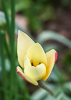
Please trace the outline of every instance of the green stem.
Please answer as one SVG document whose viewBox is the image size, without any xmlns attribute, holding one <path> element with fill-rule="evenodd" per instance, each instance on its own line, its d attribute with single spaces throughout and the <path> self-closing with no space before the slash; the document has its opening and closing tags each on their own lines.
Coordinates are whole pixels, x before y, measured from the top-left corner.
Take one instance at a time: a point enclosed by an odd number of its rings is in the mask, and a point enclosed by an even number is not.
<svg viewBox="0 0 71 100">
<path fill-rule="evenodd" d="M 5 36 L 4 37 L 4 42 L 6 51 L 9 58 L 11 59 L 10 54 L 9 44 L 7 42 Z"/>
<path fill-rule="evenodd" d="M 15 64 L 16 60 L 15 45 L 15 0 L 11 0 L 11 27 L 10 25 L 11 29 L 11 54 L 12 52 L 11 57 L 11 73 L 10 80 L 11 78 L 10 83 L 11 81 L 10 90 L 10 100 L 12 99 L 12 85 L 16 86 L 15 87 L 15 91 L 14 96 L 15 96 L 15 100 L 17 100 L 18 96 L 17 97 L 18 93 L 18 87 L 17 82 L 16 69 L 16 62 Z"/>
<path fill-rule="evenodd" d="M 23 99 L 26 100 L 30 100 L 30 97 L 27 89 L 27 85 L 25 80 L 23 80 L 24 82 L 22 87 L 21 81 L 22 82 L 21 80 L 20 83 L 18 79 L 19 88 L 21 89 L 21 90 L 23 94 Z"/>
<path fill-rule="evenodd" d="M 29 99 L 30 100 L 30 97 L 28 92 L 27 87 L 26 81 L 24 81 L 24 100 L 28 100 Z"/>
<path fill-rule="evenodd" d="M 6 84 L 7 80 L 6 81 L 7 77 L 7 74 L 5 68 L 5 62 L 4 49 L 4 35 L 6 34 L 2 34 L 0 30 L 0 49 L 1 61 L 2 67 L 3 71 L 2 69 L 3 73 L 2 71 L 3 75 L 3 80 L 4 92 L 4 100 L 7 100 L 6 89 L 7 91 L 7 82 Z"/>
<path fill-rule="evenodd" d="M 41 80 L 38 81 L 39 86 L 47 91 L 52 95 L 54 95 L 53 91 L 51 90 L 43 84 Z"/>
<path fill-rule="evenodd" d="M 12 43 L 13 45 L 11 46 L 14 46 L 15 36 L 15 0 L 11 0 L 11 27 L 10 25 L 11 29 L 11 37 Z"/>
<path fill-rule="evenodd" d="M 2 0 L 2 4 L 5 15 L 6 20 L 7 24 L 7 29 L 9 37 L 11 38 L 11 37 L 10 24 L 9 19 L 7 11 L 6 0 Z"/>
</svg>

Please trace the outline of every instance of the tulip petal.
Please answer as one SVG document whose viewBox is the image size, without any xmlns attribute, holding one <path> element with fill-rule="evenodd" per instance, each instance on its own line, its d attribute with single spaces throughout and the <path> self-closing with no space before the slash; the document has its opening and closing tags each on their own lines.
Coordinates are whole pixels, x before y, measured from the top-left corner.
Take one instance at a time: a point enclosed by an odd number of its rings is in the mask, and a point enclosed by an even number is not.
<svg viewBox="0 0 71 100">
<path fill-rule="evenodd" d="M 24 60 L 24 73 L 31 78 L 35 80 L 37 80 L 42 79 L 42 78 L 46 73 L 46 68 L 44 64 L 40 64 L 35 67 L 33 65 L 32 67 L 29 59 L 27 56 L 28 55 L 25 55 Z"/>
<path fill-rule="evenodd" d="M 26 75 L 32 79 L 37 81 L 41 79 L 42 79 L 42 76 L 43 78 L 46 73 L 46 68 L 44 64 L 41 64 L 37 66 L 36 67 L 32 66 L 26 67 L 24 70 L 25 75 Z M 27 66 L 27 62 L 26 65 Z"/>
<path fill-rule="evenodd" d="M 56 52 L 55 52 L 55 63 L 57 60 L 58 53 Z"/>
<path fill-rule="evenodd" d="M 46 73 L 46 66 L 45 65 L 41 63 L 40 65 L 36 66 L 37 73 L 39 77 L 38 80 L 43 78 Z"/>
<path fill-rule="evenodd" d="M 18 60 L 21 67 L 24 68 L 24 57 L 27 52 L 27 50 L 30 46 L 34 44 L 34 41 L 27 35 L 21 31 L 19 29 L 18 34 L 17 48 Z"/>
<path fill-rule="evenodd" d="M 47 62 L 45 53 L 43 49 L 39 43 L 36 43 L 30 47 L 27 51 L 27 55 L 30 60 L 31 64 L 32 62 L 34 67 L 35 66 L 39 65 L 39 63 L 44 63 L 46 66 Z"/>
<path fill-rule="evenodd" d="M 24 68 L 29 68 L 27 67 L 31 66 L 31 64 L 29 59 L 26 54 L 24 57 Z"/>
<path fill-rule="evenodd" d="M 58 59 L 54 57 L 57 57 L 57 52 L 53 49 L 51 50 L 46 53 L 47 61 L 46 74 L 43 78 L 44 81 L 47 79 L 51 72 L 55 63 L 55 60 Z"/>
<path fill-rule="evenodd" d="M 21 70 L 21 69 L 18 65 L 16 72 L 17 70 L 18 75 L 22 77 L 24 79 L 30 83 L 34 84 L 35 85 L 39 85 L 37 84 L 39 83 L 25 75 Z"/>
</svg>

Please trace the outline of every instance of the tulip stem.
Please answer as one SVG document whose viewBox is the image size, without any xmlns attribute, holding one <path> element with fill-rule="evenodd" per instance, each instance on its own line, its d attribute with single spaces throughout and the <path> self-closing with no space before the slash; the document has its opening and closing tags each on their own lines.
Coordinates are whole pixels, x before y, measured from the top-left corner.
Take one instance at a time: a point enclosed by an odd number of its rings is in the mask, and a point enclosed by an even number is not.
<svg viewBox="0 0 71 100">
<path fill-rule="evenodd" d="M 53 91 L 51 90 L 43 84 L 41 80 L 38 81 L 39 86 L 47 91 L 52 95 L 54 95 Z"/>
</svg>

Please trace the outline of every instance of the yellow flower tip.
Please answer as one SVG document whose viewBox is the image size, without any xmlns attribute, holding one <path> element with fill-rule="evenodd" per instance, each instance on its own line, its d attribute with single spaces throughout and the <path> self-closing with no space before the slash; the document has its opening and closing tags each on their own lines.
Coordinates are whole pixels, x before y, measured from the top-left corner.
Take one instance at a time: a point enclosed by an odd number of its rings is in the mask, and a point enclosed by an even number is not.
<svg viewBox="0 0 71 100">
<path fill-rule="evenodd" d="M 21 31 L 19 29 L 18 34 L 17 46 L 17 50 L 18 60 L 21 67 L 24 68 L 24 63 L 23 62 L 25 54 L 26 55 L 28 48 L 32 45 L 36 43 L 27 35 Z"/>
<path fill-rule="evenodd" d="M 18 31 L 18 38 L 22 38 L 23 36 L 23 32 L 19 30 Z"/>
<path fill-rule="evenodd" d="M 21 68 L 18 66 L 17 67 L 17 73 L 18 71 L 23 72 Z"/>
<path fill-rule="evenodd" d="M 18 30 L 18 34 L 22 31 Z"/>
</svg>

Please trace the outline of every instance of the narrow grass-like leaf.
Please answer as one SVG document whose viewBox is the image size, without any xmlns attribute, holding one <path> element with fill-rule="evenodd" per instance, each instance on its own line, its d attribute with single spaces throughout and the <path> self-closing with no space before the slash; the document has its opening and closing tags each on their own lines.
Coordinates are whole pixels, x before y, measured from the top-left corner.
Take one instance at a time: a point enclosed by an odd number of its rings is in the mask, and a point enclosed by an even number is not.
<svg viewBox="0 0 71 100">
<path fill-rule="evenodd" d="M 9 99 L 11 100 L 12 98 L 12 85 L 16 86 L 15 87 L 15 92 L 14 97 L 15 95 L 15 100 L 17 100 L 18 96 L 17 98 L 18 92 L 18 87 L 17 83 L 16 70 L 16 62 L 15 64 L 16 60 L 15 45 L 15 0 L 11 0 L 11 26 L 10 24 L 11 30 L 11 54 L 12 52 L 11 57 L 11 70 L 10 83 L 11 81 L 10 88 L 10 98 Z"/>
<path fill-rule="evenodd" d="M 52 44 L 46 44 L 42 45 L 45 51 L 46 52 L 54 48 L 57 52 L 59 49 L 60 49 L 58 45 Z"/>
<path fill-rule="evenodd" d="M 7 43 L 5 36 L 4 37 L 5 48 L 7 55 L 11 61 L 11 56 L 10 58 L 11 54 L 10 56 L 10 50 L 9 45 L 11 44 Z"/>
<path fill-rule="evenodd" d="M 10 26 L 9 17 L 7 11 L 6 0 L 2 0 L 2 4 L 5 15 L 6 20 L 7 24 L 7 29 L 9 37 L 11 38 L 11 33 Z"/>
<path fill-rule="evenodd" d="M 38 36 L 36 40 L 41 43 L 42 43 L 48 40 L 55 40 L 65 45 L 70 48 L 71 48 L 71 41 L 63 36 L 56 33 L 57 32 L 49 31 L 45 31 L 43 32 Z"/>
<path fill-rule="evenodd" d="M 41 89 L 38 89 L 35 93 L 31 94 L 33 95 L 31 96 L 32 100 L 42 100 L 43 97 L 44 99 L 46 96 L 47 94 L 48 96 L 48 92 L 43 89 L 39 88 Z"/>
<path fill-rule="evenodd" d="M 20 30 L 24 32 L 25 33 L 36 42 L 36 41 L 32 36 L 32 35 L 27 32 L 20 27 L 15 23 L 15 34 L 19 33 L 18 32 L 18 30 Z M 0 18 L 3 22 L 4 24 L 6 21 L 4 14 L 4 11 L 3 13 L 2 11 L 3 15 L 2 17 L 4 18 Z M 9 20 L 11 24 L 12 19 L 11 21 L 11 17 L 9 17 Z M 12 26 L 11 25 L 11 27 L 12 27 Z M 11 31 L 11 33 L 12 33 L 12 32 Z"/>
<path fill-rule="evenodd" d="M 1 61 L 2 68 L 3 80 L 4 92 L 3 90 L 4 94 L 4 100 L 7 100 L 7 96 L 6 94 L 7 86 L 6 88 L 7 85 L 7 81 L 6 83 L 7 78 L 7 74 L 5 68 L 5 61 L 4 48 L 4 35 L 6 34 L 1 34 L 1 30 L 0 32 L 0 49 Z"/>
<path fill-rule="evenodd" d="M 63 89 L 65 94 L 71 97 L 71 82 L 67 82 L 66 84 L 65 82 Z"/>
</svg>

